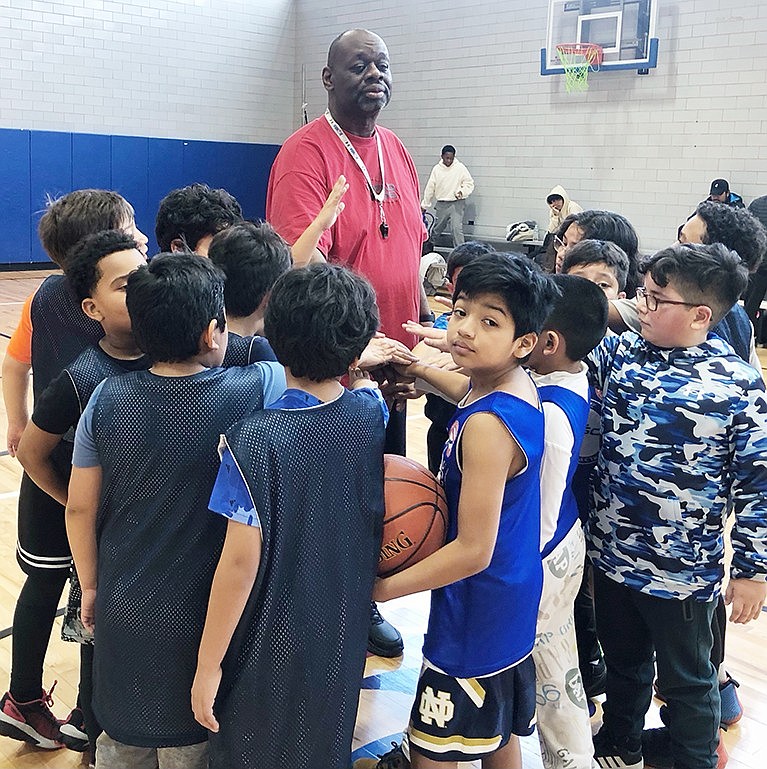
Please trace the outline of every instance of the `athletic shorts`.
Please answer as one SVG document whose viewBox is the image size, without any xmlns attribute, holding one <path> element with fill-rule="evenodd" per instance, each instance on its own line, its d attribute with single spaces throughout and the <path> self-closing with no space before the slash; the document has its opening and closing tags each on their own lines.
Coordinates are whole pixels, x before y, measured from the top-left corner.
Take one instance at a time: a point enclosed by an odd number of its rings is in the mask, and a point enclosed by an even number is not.
<svg viewBox="0 0 767 769">
<path fill-rule="evenodd" d="M 17 560 L 22 570 L 27 574 L 62 570 L 69 572 L 72 562 L 66 530 L 63 506 L 36 486 L 26 473 L 22 477 L 18 506 L 18 521 Z M 71 468 L 72 444 L 61 443 L 56 449 L 52 458 L 54 465 L 67 479 Z"/>
<path fill-rule="evenodd" d="M 535 721 L 535 670 L 532 657 L 528 656 L 525 660 L 510 668 L 488 677 L 464 679 L 454 678 L 426 665 L 422 668 L 407 733 L 409 748 L 434 761 L 449 762 L 475 761 L 495 752 L 507 744 L 512 735 L 525 736 L 532 734 Z"/>
</svg>

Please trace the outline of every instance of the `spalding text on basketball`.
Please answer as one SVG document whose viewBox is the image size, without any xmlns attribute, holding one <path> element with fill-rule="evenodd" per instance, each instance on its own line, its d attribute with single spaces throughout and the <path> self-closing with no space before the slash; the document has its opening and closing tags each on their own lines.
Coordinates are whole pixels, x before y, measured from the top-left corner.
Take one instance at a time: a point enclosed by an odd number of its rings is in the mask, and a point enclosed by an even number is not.
<svg viewBox="0 0 767 769">
<path fill-rule="evenodd" d="M 401 530 L 397 536 L 388 542 L 382 544 L 380 552 L 379 563 L 384 562 L 400 554 L 404 551 L 413 546 L 412 540 Z"/>
</svg>

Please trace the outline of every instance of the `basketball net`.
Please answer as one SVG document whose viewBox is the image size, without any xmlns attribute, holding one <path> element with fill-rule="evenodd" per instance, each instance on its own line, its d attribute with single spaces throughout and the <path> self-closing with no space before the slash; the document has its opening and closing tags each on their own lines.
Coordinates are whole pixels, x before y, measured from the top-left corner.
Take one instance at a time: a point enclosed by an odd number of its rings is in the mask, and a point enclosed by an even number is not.
<svg viewBox="0 0 767 769">
<path fill-rule="evenodd" d="M 602 61 L 603 50 L 601 46 L 594 44 L 562 44 L 556 46 L 557 55 L 564 68 L 566 89 L 570 93 L 588 90 L 588 71 L 598 69 Z"/>
</svg>

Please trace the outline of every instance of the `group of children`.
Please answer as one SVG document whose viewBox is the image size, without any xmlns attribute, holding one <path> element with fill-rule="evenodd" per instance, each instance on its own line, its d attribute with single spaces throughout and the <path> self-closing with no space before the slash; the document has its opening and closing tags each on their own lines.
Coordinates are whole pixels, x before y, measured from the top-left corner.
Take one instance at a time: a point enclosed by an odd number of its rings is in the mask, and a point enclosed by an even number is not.
<svg viewBox="0 0 767 769">
<path fill-rule="evenodd" d="M 734 510 L 733 557 L 725 600 L 732 605 L 731 621 L 741 623 L 757 618 L 765 601 L 767 565 L 767 472 L 762 461 L 767 444 L 766 398 L 759 370 L 747 364 L 753 351 L 736 303 L 766 246 L 760 223 L 745 213 L 704 202 L 682 230 L 681 242 L 639 263 L 636 233 L 624 216 L 595 210 L 572 215 L 557 234 L 556 282 L 560 293 L 525 364 L 537 386 L 544 419 L 538 516 L 544 577 L 528 573 L 527 597 L 541 595 L 537 623 L 529 621 L 528 604 L 505 605 L 484 580 L 524 579 L 523 554 L 535 561 L 539 552 L 506 527 L 529 520 L 530 491 L 502 502 L 527 470 L 515 472 L 504 444 L 522 448 L 529 464 L 540 458 L 520 433 L 522 420 L 509 424 L 487 377 L 506 395 L 515 354 L 500 332 L 495 346 L 481 341 L 502 328 L 519 343 L 529 326 L 509 327 L 508 318 L 526 325 L 533 294 L 522 300 L 492 283 L 483 292 L 461 279 L 474 271 L 462 248 L 455 252 L 461 263 L 446 334 L 423 329 L 421 334 L 452 355 L 460 375 L 421 363 L 406 370 L 449 396 L 455 407 L 440 468 L 453 515 L 446 548 L 411 569 L 377 583 L 379 601 L 424 589 L 433 589 L 423 668 L 405 740 L 376 764 L 381 767 L 448 765 L 481 757 L 485 767 L 521 766 L 514 736 L 531 732 L 517 717 L 534 717 L 531 706 L 509 682 L 512 669 L 524 680 L 526 657 L 491 656 L 500 636 L 504 653 L 512 653 L 518 633 L 525 632 L 536 667 L 534 689 L 542 754 L 545 767 L 715 768 L 727 762 L 718 730 L 739 717 L 735 683 L 723 669 L 724 523 Z M 609 300 L 634 310 L 639 333 L 605 334 Z M 664 728 L 643 730 L 656 669 Z M 606 693 L 602 728 L 592 741 L 586 695 Z M 585 580 L 580 508 L 586 527 L 589 566 Z M 482 607 L 483 619 L 466 622 L 466 605 Z M 476 263 L 497 259 L 494 275 L 503 275 L 503 257 L 476 256 Z M 604 293 L 596 304 L 582 277 Z M 478 446 L 472 426 L 483 430 L 485 443 Z M 493 365 L 493 346 L 507 367 Z M 513 535 L 515 561 L 505 553 Z M 579 618 L 586 632 L 575 642 Z M 490 426 L 476 418 L 493 413 Z"/>
<path fill-rule="evenodd" d="M 636 234 L 623 216 L 590 210 L 565 218 L 555 239 L 557 275 L 548 276 L 530 261 L 464 243 L 447 262 L 454 290 L 445 331 L 424 331 L 459 367 L 454 371 L 377 336 L 375 295 L 365 280 L 344 269 L 322 264 L 291 271 L 291 248 L 266 224 L 245 223 L 236 200 L 223 191 L 196 185 L 168 194 L 158 212 L 157 239 L 165 251 L 145 264 L 146 239 L 135 227 L 132 209 L 119 195 L 97 190 L 76 191 L 53 203 L 40 222 L 42 241 L 65 275 L 48 278 L 28 303 L 3 367 L 10 447 L 26 468 L 20 499 L 18 560 L 28 577 L 16 608 L 11 686 L 0 703 L 0 733 L 50 748 L 95 749 L 96 767 L 348 768 L 371 604 L 428 589 L 433 593 L 422 668 L 405 741 L 378 766 L 442 766 L 481 758 L 486 769 L 522 767 L 518 736 L 532 733 L 537 716 L 544 766 L 713 769 L 717 762 L 721 660 L 712 659 L 712 627 L 724 571 L 722 535 L 727 512 L 734 509 L 733 560 L 727 594 L 734 622 L 754 620 L 765 601 L 767 401 L 760 375 L 711 329 L 727 318 L 748 280 L 740 256 L 720 245 L 677 244 L 638 264 Z M 386 362 L 404 383 L 442 395 L 430 447 L 450 504 L 447 545 L 398 575 L 375 580 L 383 513 L 383 443 L 388 407 L 367 371 Z M 75 559 L 64 634 L 82 643 L 79 704 L 63 723 L 54 718 L 41 680 L 45 647 L 71 562 Z M 343 209 L 344 178 L 292 250 L 310 250 Z M 609 307 L 628 298 L 640 332 L 607 333 Z M 668 728 L 642 732 L 653 687 L 654 659 Z M 587 698 L 597 687 L 607 692 L 603 726 L 592 742 Z M 27 422 L 24 397 L 30 364 L 34 371 L 35 410 Z M 575 636 L 580 609 L 593 635 L 586 645 Z M 716 237 L 702 207 L 697 239 Z"/>
</svg>

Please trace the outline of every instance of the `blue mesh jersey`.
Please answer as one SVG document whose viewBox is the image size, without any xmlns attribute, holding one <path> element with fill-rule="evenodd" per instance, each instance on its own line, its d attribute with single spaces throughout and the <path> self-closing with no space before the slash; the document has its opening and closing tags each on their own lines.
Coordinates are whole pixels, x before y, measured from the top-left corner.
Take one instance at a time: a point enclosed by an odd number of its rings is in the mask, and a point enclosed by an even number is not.
<svg viewBox="0 0 767 769">
<path fill-rule="evenodd" d="M 257 335 L 251 336 L 241 336 L 229 330 L 227 347 L 222 365 L 226 368 L 237 366 L 244 366 L 262 361 L 269 361 L 276 362 L 277 358 L 266 338 Z"/>
<path fill-rule="evenodd" d="M 234 466 L 221 468 L 211 506 L 221 524 L 227 518 L 262 527 L 262 554 L 257 578 L 222 666 L 223 676 L 215 708 L 221 731 L 210 736 L 210 766 L 214 769 L 296 769 L 301 768 L 348 769 L 369 630 L 371 593 L 379 556 L 383 519 L 383 453 L 386 410 L 377 388 L 345 391 L 333 401 L 322 403 L 302 391 L 288 390 L 284 398 L 228 430 L 222 444 L 229 452 Z"/>
<path fill-rule="evenodd" d="M 220 434 L 285 390 L 284 372 L 276 363 L 261 363 L 245 368 L 207 370 L 191 376 L 163 377 L 144 370 L 110 378 L 96 388 L 77 428 L 73 463 L 79 467 L 102 467 L 101 499 L 97 518 L 98 578 L 94 656 L 94 710 L 103 729 L 114 739 L 133 746 L 154 747 L 195 744 L 205 740 L 208 732 L 195 721 L 191 708 L 190 694 L 213 575 L 222 547 L 226 527 L 223 518 L 209 514 L 207 505 L 218 468 L 217 447 Z"/>
<path fill-rule="evenodd" d="M 719 594 L 724 568 L 724 522 L 730 501 L 734 508 L 732 578 L 763 578 L 767 571 L 767 400 L 760 374 L 742 360 L 726 342 L 712 334 L 699 347 L 660 349 L 635 333 L 631 332 L 605 338 L 589 359 L 595 385 L 602 391 L 602 445 L 596 470 L 593 513 L 588 526 L 589 554 L 594 564 L 604 575 L 633 589 L 661 598 L 710 600 Z"/>
<path fill-rule="evenodd" d="M 477 574 L 433 591 L 427 632 L 423 649 L 424 656 L 433 666 L 454 677 L 467 678 L 490 675 L 519 662 L 531 652 L 535 641 L 537 617 L 543 578 L 540 551 L 540 469 L 544 446 L 544 421 L 542 411 L 512 394 L 496 391 L 458 408 L 451 424 L 440 471 L 448 502 L 449 518 L 447 542 L 457 537 L 457 517 L 462 478 L 459 453 L 462 428 L 472 415 L 485 412 L 493 414 L 503 423 L 526 457 L 526 468 L 506 482 L 495 548 L 489 566 Z"/>
</svg>

